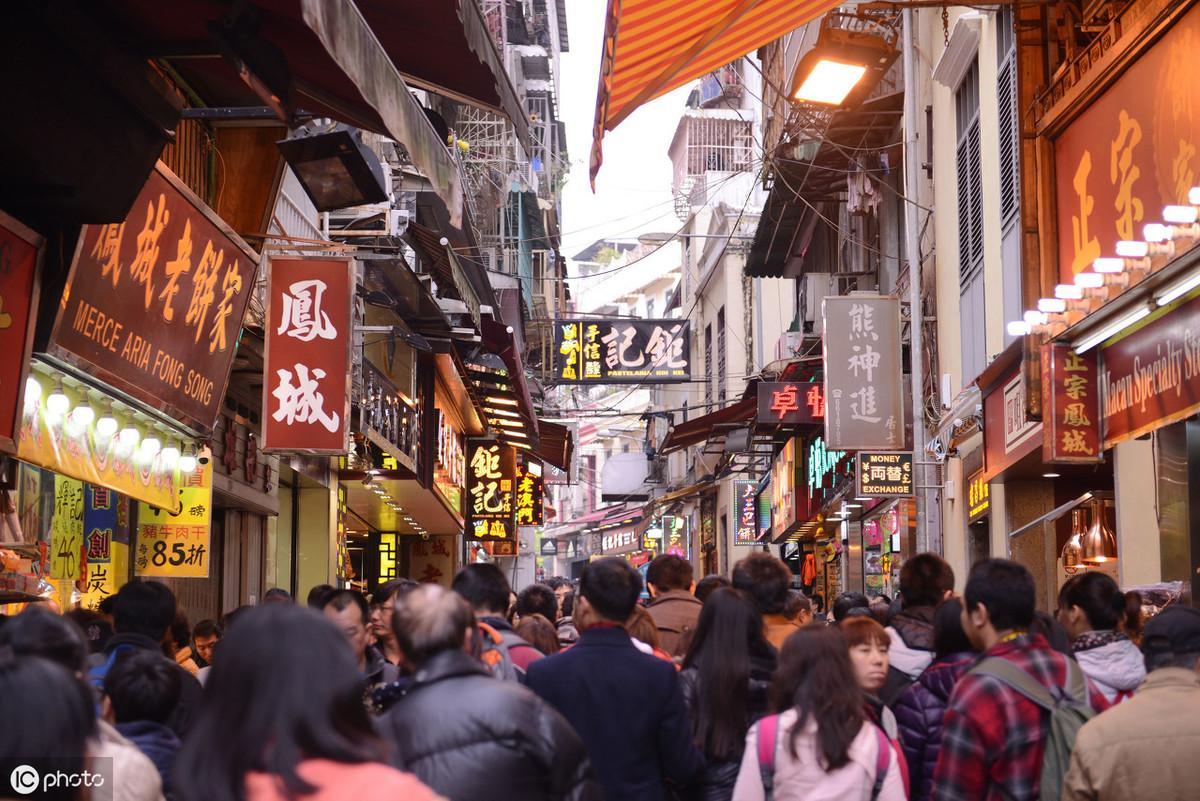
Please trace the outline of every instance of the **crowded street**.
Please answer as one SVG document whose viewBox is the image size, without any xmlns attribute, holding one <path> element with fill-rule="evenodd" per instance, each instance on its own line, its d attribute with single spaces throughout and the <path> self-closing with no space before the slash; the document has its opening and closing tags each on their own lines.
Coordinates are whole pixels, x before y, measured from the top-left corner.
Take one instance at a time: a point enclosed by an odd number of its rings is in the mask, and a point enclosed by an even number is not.
<svg viewBox="0 0 1200 801">
<path fill-rule="evenodd" d="M 1200 83 L 1200 0 L 1004 0 L 985 6 L 930 0 L 16 0 L 3 5 L 0 91 L 8 98 L 0 171 L 0 801 L 1195 801 L 1200 798 L 1200 398 Z"/>
</svg>

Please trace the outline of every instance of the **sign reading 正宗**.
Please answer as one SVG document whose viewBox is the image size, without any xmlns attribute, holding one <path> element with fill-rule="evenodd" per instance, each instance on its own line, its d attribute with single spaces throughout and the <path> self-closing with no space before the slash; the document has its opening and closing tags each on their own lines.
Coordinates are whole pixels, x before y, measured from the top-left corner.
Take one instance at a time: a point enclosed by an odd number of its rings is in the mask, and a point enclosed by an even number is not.
<svg viewBox="0 0 1200 801">
<path fill-rule="evenodd" d="M 822 423 L 825 417 L 825 397 L 823 384 L 816 382 L 760 382 L 757 387 L 757 411 L 756 422 L 761 425 L 792 425 Z"/>
<path fill-rule="evenodd" d="M 876 453 L 860 452 L 857 456 L 857 474 L 858 478 L 857 491 L 859 497 L 905 497 L 914 495 L 913 468 L 913 454 L 909 452 L 892 452 Z"/>
<path fill-rule="evenodd" d="M 1082 354 L 1077 353 L 1066 343 L 1047 343 L 1042 346 L 1041 357 L 1043 401 L 1043 463 L 1097 463 L 1103 461 L 1098 364 L 1098 355 L 1095 351 Z"/>
<path fill-rule="evenodd" d="M 272 257 L 268 262 L 269 284 L 263 394 L 263 451 L 329 455 L 346 453 L 349 428 L 349 373 L 353 329 L 351 307 L 355 284 L 354 264 L 349 258 Z"/>
<path fill-rule="evenodd" d="M 180 578 L 208 578 L 211 554 L 212 483 L 213 465 L 210 457 L 189 474 L 184 475 L 180 492 L 182 504 L 180 512 L 175 514 L 141 503 L 138 508 L 137 531 L 134 559 L 135 575 Z"/>
<path fill-rule="evenodd" d="M 466 502 L 465 528 L 467 539 L 483 541 L 516 540 L 515 513 L 515 494 L 517 471 L 515 448 L 489 439 L 467 439 Z"/>
<path fill-rule="evenodd" d="M 222 403 L 246 308 L 255 282 L 259 256 L 160 161 L 138 195 L 125 222 L 83 226 L 50 339 L 50 352 L 194 429 L 210 432 Z"/>
<path fill-rule="evenodd" d="M 40 236 L 0 211 L 0 351 L 6 355 L 0 364 L 0 452 L 15 452 L 19 427 L 38 305 L 39 269 L 43 241 Z"/>
<path fill-rule="evenodd" d="M 754 481 L 744 480 L 733 481 L 735 503 L 733 511 L 735 516 L 733 544 L 739 546 L 757 544 L 758 539 L 757 493 L 758 483 Z"/>
<path fill-rule="evenodd" d="M 968 517 L 968 523 L 974 523 L 987 515 L 990 508 L 990 484 L 986 478 L 985 472 L 981 469 L 973 474 L 967 479 Z"/>
<path fill-rule="evenodd" d="M 905 441 L 903 396 L 902 385 L 899 299 L 891 296 L 855 295 L 826 297 L 823 302 L 824 328 L 824 371 L 826 392 L 825 441 L 828 448 L 835 450 L 901 450 Z"/>
<path fill-rule="evenodd" d="M 541 470 L 541 465 L 537 463 L 528 463 L 519 469 L 515 497 L 515 522 L 517 526 L 540 526 L 544 524 L 544 480 Z"/>
<path fill-rule="evenodd" d="M 554 381 L 558 383 L 666 383 L 687 381 L 692 377 L 689 362 L 690 344 L 690 323 L 686 320 L 664 319 L 639 320 L 557 319 L 554 325 Z"/>
</svg>

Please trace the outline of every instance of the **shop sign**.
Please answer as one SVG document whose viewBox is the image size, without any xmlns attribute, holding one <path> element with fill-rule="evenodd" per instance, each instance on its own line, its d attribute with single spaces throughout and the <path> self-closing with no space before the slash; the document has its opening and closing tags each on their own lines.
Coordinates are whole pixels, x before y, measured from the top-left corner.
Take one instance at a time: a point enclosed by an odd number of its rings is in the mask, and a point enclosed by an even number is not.
<svg viewBox="0 0 1200 801">
<path fill-rule="evenodd" d="M 541 464 L 527 464 L 519 470 L 516 492 L 515 505 L 515 518 L 517 526 L 540 526 L 544 524 L 544 479 L 540 472 Z"/>
<path fill-rule="evenodd" d="M 469 540 L 516 540 L 514 517 L 516 474 L 516 453 L 513 447 L 485 439 L 467 439 L 468 456 L 466 492 L 467 503 L 466 518 L 466 535 Z"/>
<path fill-rule="evenodd" d="M 52 353 L 196 430 L 210 431 L 220 409 L 246 309 L 255 281 L 258 255 L 160 162 L 139 194 L 125 222 L 83 226 L 50 340 Z"/>
<path fill-rule="evenodd" d="M 54 475 L 54 508 L 51 523 L 50 562 L 50 576 L 55 579 L 74 581 L 81 577 L 84 548 L 84 486 L 82 481 L 61 475 Z"/>
<path fill-rule="evenodd" d="M 296 258 L 272 257 L 268 262 L 269 280 L 263 390 L 263 452 L 291 452 L 315 455 L 345 454 L 349 429 L 349 373 L 353 329 L 351 305 L 354 296 L 355 274 L 353 261 L 347 258 Z"/>
<path fill-rule="evenodd" d="M 757 529 L 756 540 L 760 542 L 770 537 L 772 523 L 771 494 L 771 483 L 768 481 L 768 486 L 756 496 Z"/>
<path fill-rule="evenodd" d="M 423 583 L 435 583 L 448 587 L 454 574 L 454 564 L 453 551 L 454 537 L 447 535 L 435 535 L 427 539 L 413 540 L 410 547 L 410 575 L 416 580 Z M 505 543 L 492 543 L 498 545 Z"/>
<path fill-rule="evenodd" d="M 690 321 L 674 319 L 630 320 L 559 320 L 555 322 L 554 359 L 554 379 L 560 383 L 667 383 L 687 381 L 692 377 L 689 362 L 690 344 Z"/>
<path fill-rule="evenodd" d="M 821 423 L 825 417 L 825 404 L 824 385 L 816 382 L 759 382 L 757 389 L 757 411 L 756 422 L 761 425 L 795 425 Z"/>
<path fill-rule="evenodd" d="M 0 211 L 0 352 L 6 355 L 0 367 L 0 452 L 16 452 L 16 434 L 19 428 L 39 296 L 39 268 L 43 241 L 41 237 L 4 213 Z"/>
<path fill-rule="evenodd" d="M 612 555 L 632 552 L 640 549 L 641 543 L 636 527 L 626 527 L 606 532 L 601 535 L 601 550 L 606 555 Z"/>
<path fill-rule="evenodd" d="M 990 483 L 986 480 L 984 471 L 980 470 L 968 477 L 967 484 L 968 510 L 968 522 L 973 523 L 986 516 L 990 508 Z"/>
<path fill-rule="evenodd" d="M 1143 224 L 1159 221 L 1162 207 L 1187 203 L 1188 193 L 1200 171 L 1200 157 L 1195 144 L 1200 141 L 1200 108 L 1196 103 L 1194 56 L 1200 36 L 1200 8 L 1187 13 L 1115 81 L 1105 92 L 1087 103 L 1086 107 L 1054 141 L 1054 163 L 1060 283 L 1072 284 L 1073 274 L 1089 269 L 1096 257 L 1115 255 L 1116 241 L 1142 239 Z M 1177 247 L 1191 247 L 1190 239 L 1176 240 Z"/>
<path fill-rule="evenodd" d="M 806 520 L 817 513 L 846 480 L 853 481 L 855 473 L 855 463 L 846 451 L 830 450 L 821 436 L 816 436 L 807 444 L 805 457 L 806 493 L 803 504 L 804 511 L 802 517 Z"/>
<path fill-rule="evenodd" d="M 1018 370 L 1004 385 L 1002 392 L 1004 423 L 1003 429 L 1005 454 L 1010 454 L 1023 444 L 1031 439 L 1038 430 L 1039 422 L 1028 419 L 1025 386 L 1022 373 Z"/>
<path fill-rule="evenodd" d="M 993 478 L 1018 461 L 1039 448 L 1041 444 L 1040 432 L 1042 424 L 1037 421 L 1029 420 L 1026 411 L 1026 397 L 1020 362 L 1011 367 L 997 383 L 996 387 L 984 396 L 984 425 L 985 465 L 987 477 Z"/>
<path fill-rule="evenodd" d="M 182 578 L 209 578 L 211 550 L 212 485 L 213 467 L 211 458 L 185 478 L 184 485 L 180 491 L 182 507 L 178 513 L 171 513 L 143 503 L 139 504 L 136 548 L 134 560 L 136 576 Z"/>
<path fill-rule="evenodd" d="M 915 494 L 913 476 L 913 456 L 912 452 L 892 453 L 871 453 L 859 452 L 857 460 L 857 487 L 858 497 L 907 497 Z"/>
<path fill-rule="evenodd" d="M 734 514 L 735 515 L 733 544 L 737 546 L 758 544 L 757 508 L 756 502 L 757 492 L 757 481 L 738 480 L 733 483 L 735 501 Z"/>
<path fill-rule="evenodd" d="M 86 559 L 86 580 L 80 601 L 82 607 L 95 610 L 104 598 L 114 594 L 120 587 L 128 573 L 128 548 L 129 504 L 126 498 L 106 488 L 86 484 L 85 489 L 84 528 L 84 547 Z"/>
<path fill-rule="evenodd" d="M 823 302 L 824 330 L 824 371 L 826 396 L 825 439 L 830 448 L 842 450 L 876 449 L 895 450 L 903 447 L 905 438 L 901 366 L 900 305 L 896 296 L 854 296 L 826 297 Z"/>
<path fill-rule="evenodd" d="M 662 520 L 665 542 L 662 552 L 666 554 L 676 555 L 686 559 L 690 557 L 689 518 L 685 516 L 673 515 L 665 515 Z"/>
<path fill-rule="evenodd" d="M 771 491 L 771 514 L 772 522 L 770 534 L 772 540 L 778 539 L 797 525 L 800 513 L 798 506 L 798 489 L 797 485 L 799 469 L 798 439 L 791 436 L 773 463 L 770 483 Z"/>
<path fill-rule="evenodd" d="M 462 433 L 454 428 L 445 412 L 440 410 L 437 415 L 438 419 L 438 441 L 434 472 L 434 484 L 448 501 L 456 514 L 462 515 L 462 489 L 465 479 L 465 460 L 462 441 Z"/>
<path fill-rule="evenodd" d="M 1118 443 L 1190 416 L 1200 409 L 1200 296 L 1170 311 L 1102 350 L 1101 395 L 1106 449 Z"/>
<path fill-rule="evenodd" d="M 542 539 L 540 545 L 540 555 L 548 557 L 558 555 L 558 547 L 556 541 L 553 539 Z"/>
<path fill-rule="evenodd" d="M 485 552 L 494 557 L 499 556 L 516 556 L 518 552 L 517 542 L 514 538 L 507 540 L 490 540 L 482 543 Z"/>
<path fill-rule="evenodd" d="M 1047 343 L 1042 346 L 1043 424 L 1043 463 L 1097 463 L 1103 461 L 1097 353 L 1077 354 L 1067 343 Z"/>
<path fill-rule="evenodd" d="M 378 545 L 377 552 L 378 564 L 377 585 L 382 584 L 394 579 L 398 576 L 399 555 L 398 548 L 399 535 L 395 532 L 380 532 L 378 536 Z"/>
</svg>

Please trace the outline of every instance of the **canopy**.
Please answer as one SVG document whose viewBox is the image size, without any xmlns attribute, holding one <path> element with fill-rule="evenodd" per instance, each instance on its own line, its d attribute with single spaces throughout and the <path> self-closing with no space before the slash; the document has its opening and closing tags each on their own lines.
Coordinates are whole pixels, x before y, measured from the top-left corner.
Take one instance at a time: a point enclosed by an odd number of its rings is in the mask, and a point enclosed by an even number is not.
<svg viewBox="0 0 1200 801">
<path fill-rule="evenodd" d="M 717 428 L 726 428 L 739 424 L 745 424 L 753 421 L 757 410 L 757 394 L 746 397 L 732 405 L 721 408 L 713 412 L 673 426 L 662 443 L 661 453 L 665 454 L 707 441 Z"/>
<path fill-rule="evenodd" d="M 612 130 L 642 104 L 732 62 L 808 22 L 841 3 L 836 0 L 609 0 L 608 4 L 595 116 L 591 162 L 591 177 L 593 184 L 602 162 L 602 141 L 605 131 Z"/>
</svg>

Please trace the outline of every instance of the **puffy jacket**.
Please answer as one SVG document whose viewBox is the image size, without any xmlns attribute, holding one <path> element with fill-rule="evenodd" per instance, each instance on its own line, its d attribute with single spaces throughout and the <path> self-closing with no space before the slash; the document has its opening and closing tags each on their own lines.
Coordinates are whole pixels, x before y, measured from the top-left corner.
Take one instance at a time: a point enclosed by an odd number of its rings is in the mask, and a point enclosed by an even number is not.
<svg viewBox="0 0 1200 801">
<path fill-rule="evenodd" d="M 516 801 L 600 801 L 600 790 L 579 737 L 560 714 L 520 684 L 494 679 L 480 662 L 464 652 L 454 650 L 435 655 L 415 673 L 410 691 L 379 719 L 379 732 L 394 745 L 394 762 L 397 768 L 411 773 L 436 792 L 452 801 L 470 801 L 502 797 Z"/>
<path fill-rule="evenodd" d="M 1075 651 L 1074 656 L 1084 673 L 1096 686 L 1110 703 L 1127 698 L 1146 678 L 1145 659 L 1138 647 L 1124 636 L 1115 641 L 1096 647 Z"/>
<path fill-rule="evenodd" d="M 733 759 L 725 761 L 717 759 L 706 753 L 706 766 L 694 797 L 698 801 L 730 801 L 742 760 L 740 751 Z M 775 663 L 769 656 L 752 657 L 750 677 L 748 683 L 748 723 L 752 725 L 768 713 L 768 694 Z M 689 721 L 694 729 L 697 712 L 698 697 L 702 691 L 700 674 L 697 667 L 688 667 L 680 673 L 680 684 L 689 715 Z"/>
<path fill-rule="evenodd" d="M 923 801 L 931 796 L 933 774 L 941 744 L 943 716 L 955 684 L 976 661 L 977 655 L 969 652 L 951 654 L 936 661 L 913 683 L 901 694 L 894 707 L 902 745 L 910 775 L 911 801 Z"/>
</svg>

